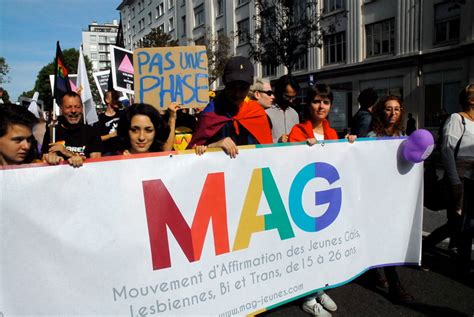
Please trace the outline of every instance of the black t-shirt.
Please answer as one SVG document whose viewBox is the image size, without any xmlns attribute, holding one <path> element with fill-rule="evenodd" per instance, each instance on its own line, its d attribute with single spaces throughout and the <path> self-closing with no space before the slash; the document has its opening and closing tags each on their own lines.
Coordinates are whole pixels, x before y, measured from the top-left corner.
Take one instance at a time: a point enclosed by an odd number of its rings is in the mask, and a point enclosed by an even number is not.
<svg viewBox="0 0 474 317">
<path fill-rule="evenodd" d="M 90 153 L 97 152 L 102 153 L 102 142 L 100 138 L 100 134 L 98 128 L 81 123 L 77 125 L 70 126 L 62 116 L 60 116 L 56 128 L 56 142 L 63 142 L 65 147 L 70 151 L 90 158 Z M 42 154 L 47 153 L 49 149 L 50 135 L 47 131 L 44 136 L 42 147 Z"/>
<path fill-rule="evenodd" d="M 101 136 L 107 135 L 117 131 L 118 123 L 120 118 L 121 112 L 117 111 L 114 116 L 108 116 L 104 113 L 99 115 L 97 125 L 100 131 Z M 114 137 L 102 142 L 103 144 L 103 154 L 108 155 L 119 154 L 123 150 L 120 141 L 118 137 Z"/>
</svg>

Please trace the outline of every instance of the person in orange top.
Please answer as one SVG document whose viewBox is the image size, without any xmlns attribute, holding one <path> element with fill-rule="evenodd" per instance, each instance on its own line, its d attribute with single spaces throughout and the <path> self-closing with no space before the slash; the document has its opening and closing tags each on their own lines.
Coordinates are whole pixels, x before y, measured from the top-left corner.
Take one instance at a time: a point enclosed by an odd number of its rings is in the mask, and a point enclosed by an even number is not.
<svg viewBox="0 0 474 317">
<path fill-rule="evenodd" d="M 325 84 L 317 84 L 308 90 L 306 98 L 306 105 L 304 109 L 304 118 L 307 120 L 302 123 L 297 124 L 292 128 L 288 136 L 288 142 L 301 142 L 306 141 L 310 146 L 325 140 L 333 140 L 338 139 L 337 131 L 330 127 L 327 117 L 329 113 L 333 99 L 333 94 L 329 86 Z M 304 298 L 302 308 L 304 311 L 316 316 L 331 317 L 330 311 L 337 311 L 337 304 L 323 291 L 319 291 Z M 355 141 L 356 135 L 345 136 L 351 142 Z"/>
<path fill-rule="evenodd" d="M 305 122 L 293 126 L 288 138 L 288 142 L 301 142 L 305 141 L 310 145 L 314 145 L 319 141 L 339 139 L 336 131 L 330 127 L 327 117 L 330 111 L 333 99 L 333 94 L 329 86 L 325 84 L 318 84 L 309 89 L 306 98 L 306 104 L 304 111 Z M 346 137 L 351 143 L 356 139 L 356 135 L 347 135 Z"/>
</svg>

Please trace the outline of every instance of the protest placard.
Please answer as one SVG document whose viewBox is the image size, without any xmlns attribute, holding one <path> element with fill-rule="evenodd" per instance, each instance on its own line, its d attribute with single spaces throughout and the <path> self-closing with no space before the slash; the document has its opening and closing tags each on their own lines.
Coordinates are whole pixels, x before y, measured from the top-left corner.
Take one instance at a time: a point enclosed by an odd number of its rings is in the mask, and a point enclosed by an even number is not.
<svg viewBox="0 0 474 317">
<path fill-rule="evenodd" d="M 104 98 L 105 94 L 108 90 L 108 82 L 110 74 L 110 70 L 108 70 L 104 71 L 94 72 L 93 75 L 95 83 L 101 97 L 102 103 L 106 104 L 105 103 L 105 99 Z"/>
<path fill-rule="evenodd" d="M 209 99 L 208 64 L 206 49 L 204 46 L 188 46 L 182 47 L 145 48 L 134 50 L 134 63 L 136 71 L 135 78 L 135 95 L 137 102 L 149 103 L 159 109 L 165 109 L 170 102 L 176 102 L 180 104 L 185 108 L 198 107 L 205 107 Z"/>
<path fill-rule="evenodd" d="M 134 75 L 133 56 L 133 52 L 124 49 L 116 46 L 111 45 L 110 47 L 112 75 L 113 87 L 115 90 L 129 94 L 134 94 Z"/>
</svg>

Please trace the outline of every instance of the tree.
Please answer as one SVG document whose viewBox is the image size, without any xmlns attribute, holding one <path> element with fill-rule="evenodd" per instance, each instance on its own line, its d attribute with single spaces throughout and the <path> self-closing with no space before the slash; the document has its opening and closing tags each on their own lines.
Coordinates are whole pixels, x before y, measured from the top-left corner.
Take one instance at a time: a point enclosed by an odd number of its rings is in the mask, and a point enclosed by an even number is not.
<svg viewBox="0 0 474 317">
<path fill-rule="evenodd" d="M 208 60 L 209 86 L 211 86 L 217 79 L 223 75 L 224 68 L 231 56 L 230 50 L 231 46 L 231 39 L 223 33 L 218 33 L 217 36 L 213 36 L 211 31 L 209 29 L 205 35 L 203 44 L 206 48 Z"/>
<path fill-rule="evenodd" d="M 53 98 L 51 90 L 50 75 L 54 75 L 54 60 L 45 66 L 39 71 L 35 84 L 34 91 L 38 91 L 40 95 L 40 99 L 43 100 L 45 106 L 45 110 L 51 110 L 53 103 Z M 63 50 L 63 54 L 65 65 L 71 75 L 76 72 L 78 63 L 79 55 L 79 51 L 73 48 L 69 49 Z M 87 69 L 88 69 L 88 76 L 89 82 L 94 100 L 97 103 L 99 103 L 101 99 L 96 86 L 93 79 L 91 70 L 93 66 L 87 56 L 84 56 Z"/>
<path fill-rule="evenodd" d="M 1 95 L 0 100 L 1 98 L 3 102 L 6 103 L 10 103 L 10 97 L 7 90 L 3 89 L 3 93 Z"/>
<path fill-rule="evenodd" d="M 153 29 L 137 43 L 138 47 L 142 48 L 159 47 L 169 47 L 178 46 L 178 40 L 173 40 L 172 36 L 166 33 L 159 27 Z"/>
<path fill-rule="evenodd" d="M 317 46 L 321 47 L 323 38 L 326 34 L 333 33 L 341 16 L 338 14 L 325 17 L 319 13 L 317 8 L 318 0 L 255 0 L 256 14 L 254 17 L 256 27 L 252 34 L 246 34 L 249 40 L 249 56 L 256 61 L 266 65 L 276 66 L 280 65 L 284 65 L 290 74 L 299 60 L 307 54 L 309 49 Z M 238 34 L 238 36 L 244 36 L 244 34 Z"/>
<path fill-rule="evenodd" d="M 6 60 L 4 57 L 0 57 L 0 84 L 7 83 L 10 81 L 8 74 L 10 70 L 9 66 L 6 62 Z"/>
<path fill-rule="evenodd" d="M 35 90 L 33 89 L 34 90 L 25 91 L 20 94 L 20 97 L 24 97 L 31 98 L 33 97 Z"/>
</svg>

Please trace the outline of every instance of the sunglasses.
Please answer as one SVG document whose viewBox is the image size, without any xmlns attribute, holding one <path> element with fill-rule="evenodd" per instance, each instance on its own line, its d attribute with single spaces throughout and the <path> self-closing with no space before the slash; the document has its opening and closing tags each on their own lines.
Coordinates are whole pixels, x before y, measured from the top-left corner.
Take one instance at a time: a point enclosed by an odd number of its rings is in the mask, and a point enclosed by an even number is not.
<svg viewBox="0 0 474 317">
<path fill-rule="evenodd" d="M 297 96 L 289 96 L 285 94 L 283 94 L 283 97 L 285 100 L 292 101 L 296 100 Z"/>
<path fill-rule="evenodd" d="M 330 105 L 331 103 L 331 101 L 329 100 L 325 100 L 315 99 L 311 102 L 314 104 L 319 104 L 323 103 L 325 105 Z"/>
<path fill-rule="evenodd" d="M 272 96 L 274 94 L 272 90 L 262 91 L 264 90 L 258 90 L 258 92 L 263 93 L 264 93 L 269 96 Z"/>
</svg>

